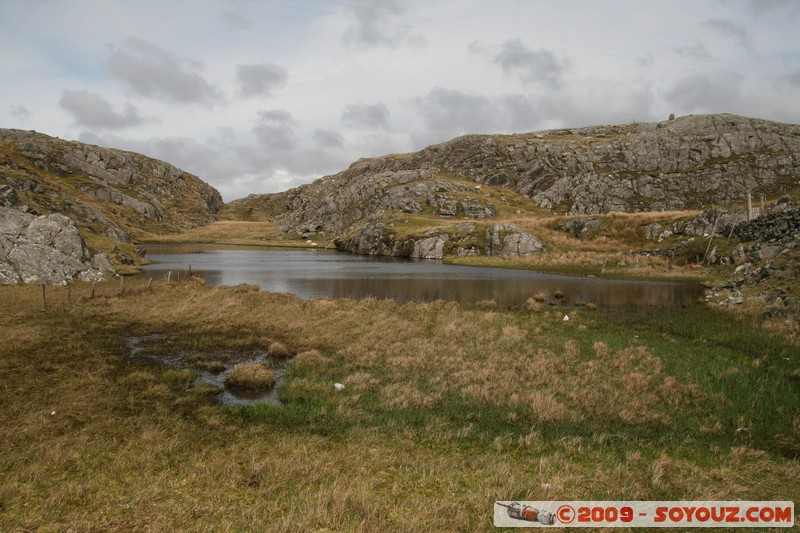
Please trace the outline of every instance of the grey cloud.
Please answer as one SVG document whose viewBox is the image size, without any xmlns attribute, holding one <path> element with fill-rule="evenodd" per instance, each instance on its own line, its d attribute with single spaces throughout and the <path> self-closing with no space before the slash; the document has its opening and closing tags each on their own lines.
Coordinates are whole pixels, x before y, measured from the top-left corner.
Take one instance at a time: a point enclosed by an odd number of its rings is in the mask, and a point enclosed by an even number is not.
<svg viewBox="0 0 800 533">
<path fill-rule="evenodd" d="M 82 142 L 130 150 L 166 161 L 198 176 L 219 190 L 227 201 L 253 193 L 275 192 L 309 182 L 319 177 L 345 168 L 356 156 L 314 146 L 299 146 L 287 147 L 285 143 L 277 142 L 278 146 L 264 144 L 270 137 L 269 127 L 292 126 L 294 122 L 289 114 L 281 111 L 268 111 L 258 117 L 258 126 L 268 126 L 257 131 L 258 143 L 236 144 L 236 133 L 227 127 L 218 128 L 215 135 L 205 142 L 183 137 L 158 137 L 147 139 L 133 139 L 109 133 L 84 132 L 78 137 Z"/>
<path fill-rule="evenodd" d="M 749 33 L 740 25 L 728 19 L 715 18 L 707 20 L 704 25 L 722 35 L 732 38 L 736 44 L 746 51 L 751 52 L 755 46 Z"/>
<path fill-rule="evenodd" d="M 237 66 L 237 80 L 240 86 L 240 94 L 247 97 L 254 96 L 270 96 L 274 90 L 278 89 L 284 86 L 288 78 L 288 72 L 286 68 L 276 64 L 266 63 L 260 64 L 243 64 Z"/>
<path fill-rule="evenodd" d="M 473 40 L 468 44 L 467 49 L 470 54 L 477 55 L 489 55 L 490 53 L 489 49 L 479 40 Z"/>
<path fill-rule="evenodd" d="M 223 20 L 230 29 L 236 31 L 250 30 L 253 26 L 251 21 L 236 13 L 225 9 L 222 14 Z"/>
<path fill-rule="evenodd" d="M 413 104 L 420 117 L 423 128 L 412 136 L 414 148 L 418 149 L 465 134 L 529 132 L 545 128 L 624 123 L 633 120 L 653 120 L 655 98 L 650 87 L 635 87 L 621 81 L 589 78 L 566 86 L 561 91 L 549 91 L 541 96 L 530 94 L 511 94 L 489 97 L 436 87 L 425 96 L 414 99 Z"/>
<path fill-rule="evenodd" d="M 414 99 L 413 103 L 425 126 L 425 130 L 414 135 L 413 140 L 416 149 L 438 142 L 442 142 L 463 134 L 496 132 L 503 127 L 502 106 L 484 96 L 464 93 L 460 91 L 435 87 L 427 95 Z"/>
<path fill-rule="evenodd" d="M 633 85 L 624 80 L 595 78 L 579 79 L 558 91 L 552 91 L 541 97 L 535 99 L 535 108 L 539 117 L 549 127 L 573 127 L 580 126 L 628 123 L 632 121 L 655 121 L 657 114 L 656 98 L 650 85 Z"/>
<path fill-rule="evenodd" d="M 785 10 L 785 14 L 791 17 L 797 17 L 800 13 L 800 4 L 795 0 L 749 0 L 750 8 L 758 15 L 763 15 L 778 10 Z"/>
<path fill-rule="evenodd" d="M 67 89 L 62 91 L 59 106 L 73 116 L 76 125 L 92 128 L 107 129 L 119 129 L 138 125 L 144 122 L 137 109 L 129 104 L 125 104 L 123 112 L 116 112 L 110 103 L 99 94 L 83 90 L 71 90 Z"/>
<path fill-rule="evenodd" d="M 373 47 L 377 46 L 396 47 L 409 45 L 418 46 L 425 44 L 425 39 L 420 34 L 413 32 L 408 25 L 399 24 L 392 17 L 398 15 L 404 15 L 407 11 L 407 3 L 399 0 L 358 0 L 350 5 L 349 11 L 355 20 L 345 31 L 342 37 L 345 44 L 353 48 L 364 46 Z"/>
<path fill-rule="evenodd" d="M 20 120 L 26 120 L 31 117 L 31 113 L 25 106 L 21 105 L 12 105 L 9 109 L 11 115 Z"/>
<path fill-rule="evenodd" d="M 222 183 L 232 174 L 236 174 L 238 161 L 233 157 L 218 149 L 214 144 L 204 143 L 191 138 L 177 137 L 158 137 L 147 139 L 133 139 L 112 134 L 100 134 L 88 131 L 83 131 L 78 138 L 81 142 L 134 151 L 169 163 L 196 175 L 216 187 Z"/>
<path fill-rule="evenodd" d="M 740 108 L 741 101 L 740 90 L 743 77 L 736 73 L 727 71 L 708 73 L 697 73 L 689 75 L 678 81 L 665 95 L 666 101 L 671 104 L 677 114 L 724 112 Z"/>
<path fill-rule="evenodd" d="M 388 129 L 389 125 L 388 121 L 389 117 L 389 112 L 387 107 L 383 103 L 379 102 L 374 104 L 354 104 L 347 107 L 342 114 L 341 119 L 344 124 L 351 127 L 357 128 L 376 129 L 374 128 Z"/>
<path fill-rule="evenodd" d="M 110 56 L 106 59 L 106 66 L 112 75 L 127 85 L 133 92 L 142 96 L 175 103 L 213 103 L 222 99 L 221 93 L 199 74 L 200 65 L 196 62 L 180 58 L 157 46 L 137 38 L 128 38 L 121 47 L 112 47 Z"/>
<path fill-rule="evenodd" d="M 504 118 L 504 122 L 503 129 L 510 132 L 527 132 L 535 129 L 536 122 L 541 118 L 539 110 L 530 96 L 521 94 L 514 95 L 505 95 L 496 99 L 495 106 L 499 108 L 499 111 Z"/>
<path fill-rule="evenodd" d="M 783 75 L 779 79 L 780 82 L 788 84 L 795 87 L 800 88 L 800 70 L 795 71 L 795 72 Z"/>
<path fill-rule="evenodd" d="M 295 122 L 291 114 L 284 110 L 259 111 L 257 123 L 253 130 L 259 142 L 260 146 L 268 155 L 276 151 L 282 151 L 294 149 L 296 143 L 294 131 Z"/>
<path fill-rule="evenodd" d="M 563 78 L 568 64 L 559 58 L 551 51 L 544 49 L 534 50 L 525 45 L 521 39 L 515 38 L 504 42 L 494 58 L 494 62 L 500 65 L 506 74 L 519 74 L 526 83 L 541 83 L 545 85 L 556 87 L 563 84 Z"/>
<path fill-rule="evenodd" d="M 710 52 L 705 44 L 697 40 L 694 44 L 688 45 L 681 45 L 673 47 L 673 50 L 680 56 L 688 59 L 706 61 L 710 61 L 714 60 L 714 56 Z"/>
<path fill-rule="evenodd" d="M 639 66 L 643 68 L 652 67 L 655 63 L 655 59 L 653 55 L 649 53 L 646 53 L 636 58 L 636 61 Z"/>
<path fill-rule="evenodd" d="M 335 149 L 338 143 L 343 144 L 343 139 L 334 132 L 318 130 L 312 135 L 313 146 L 308 146 L 297 138 L 295 131 L 297 124 L 291 114 L 284 110 L 260 111 L 258 115 L 257 123 L 253 130 L 258 141 L 256 145 L 241 146 L 239 152 L 249 168 L 256 173 L 267 173 L 280 174 L 281 172 L 308 176 L 319 177 L 319 173 L 340 168 L 348 162 L 346 156 Z"/>
<path fill-rule="evenodd" d="M 344 147 L 344 138 L 335 131 L 316 129 L 313 134 L 313 139 L 316 145 L 324 149 L 340 149 Z"/>
</svg>

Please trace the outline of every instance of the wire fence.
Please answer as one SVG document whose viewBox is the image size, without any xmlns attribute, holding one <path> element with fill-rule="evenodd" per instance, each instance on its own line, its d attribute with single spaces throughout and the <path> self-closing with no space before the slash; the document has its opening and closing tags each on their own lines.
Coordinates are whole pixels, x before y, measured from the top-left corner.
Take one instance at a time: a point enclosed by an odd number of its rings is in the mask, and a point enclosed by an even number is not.
<svg viewBox="0 0 800 533">
<path fill-rule="evenodd" d="M 155 289 L 156 287 L 197 281 L 202 279 L 197 273 L 190 271 L 171 271 L 166 274 L 152 277 L 139 276 L 120 276 L 110 280 L 93 282 L 75 281 L 62 285 L 35 284 L 10 286 L 0 289 L 0 297 L 5 305 L 0 305 L 0 309 L 5 308 L 9 311 L 17 311 L 30 310 L 37 307 L 43 310 L 50 310 L 57 309 L 98 298 L 108 298 Z"/>
</svg>

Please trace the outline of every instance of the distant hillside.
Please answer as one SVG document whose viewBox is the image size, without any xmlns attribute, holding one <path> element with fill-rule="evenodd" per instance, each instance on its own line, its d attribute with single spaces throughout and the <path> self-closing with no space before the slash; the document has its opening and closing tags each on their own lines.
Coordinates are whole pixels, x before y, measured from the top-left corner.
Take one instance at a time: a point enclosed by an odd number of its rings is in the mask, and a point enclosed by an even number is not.
<svg viewBox="0 0 800 533">
<path fill-rule="evenodd" d="M 197 177 L 167 163 L 135 153 L 63 140 L 32 131 L 0 129 L 0 187 L 5 185 L 28 211 L 40 214 L 62 213 L 75 221 L 83 233 L 95 234 L 121 243 L 148 233 L 172 233 L 185 231 L 212 222 L 223 204 L 220 193 Z"/>
<path fill-rule="evenodd" d="M 214 221 L 223 203 L 219 192 L 198 178 L 164 162 L 135 153 L 67 141 L 30 131 L 0 129 L 0 283 L 37 283 L 62 284 L 74 279 L 99 280 L 122 271 L 135 261 L 135 247 L 127 243 L 149 235 L 182 232 Z"/>
<path fill-rule="evenodd" d="M 442 253 L 428 253 L 431 245 L 445 254 L 491 254 L 500 243 L 486 241 L 492 235 L 516 234 L 516 229 L 496 227 L 503 217 L 541 213 L 576 214 L 702 209 L 743 203 L 748 190 L 774 197 L 800 190 L 800 126 L 724 114 L 682 117 L 657 123 L 565 129 L 514 135 L 469 135 L 413 153 L 358 160 L 345 171 L 283 193 L 247 197 L 227 205 L 226 216 L 248 220 L 270 220 L 281 225 L 284 234 L 335 240 L 339 248 L 363 253 L 437 258 Z M 452 230 L 452 220 L 486 220 Z"/>
</svg>

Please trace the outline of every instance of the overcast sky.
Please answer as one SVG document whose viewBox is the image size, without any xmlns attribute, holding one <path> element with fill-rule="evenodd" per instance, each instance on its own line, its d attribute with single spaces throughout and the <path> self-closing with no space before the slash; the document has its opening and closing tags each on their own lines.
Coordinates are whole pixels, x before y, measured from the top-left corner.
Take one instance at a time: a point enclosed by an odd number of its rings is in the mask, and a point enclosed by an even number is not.
<svg viewBox="0 0 800 533">
<path fill-rule="evenodd" d="M 0 0 L 0 127 L 32 129 L 54 136 L 136 151 L 168 161 L 212 183 L 227 201 L 252 193 L 277 192 L 341 170 L 360 157 L 411 151 L 467 133 L 512 133 L 554 128 L 664 120 L 669 115 L 727 112 L 791 123 L 800 123 L 800 0 L 197 0 Z"/>
</svg>

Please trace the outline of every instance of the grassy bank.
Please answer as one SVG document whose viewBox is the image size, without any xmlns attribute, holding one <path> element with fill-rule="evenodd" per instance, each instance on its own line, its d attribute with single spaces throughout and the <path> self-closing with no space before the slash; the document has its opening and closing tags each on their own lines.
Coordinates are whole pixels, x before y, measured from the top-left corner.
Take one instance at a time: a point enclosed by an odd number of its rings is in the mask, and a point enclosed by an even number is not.
<svg viewBox="0 0 800 533">
<path fill-rule="evenodd" d="M 761 323 L 708 309 L 603 312 L 572 308 L 565 323 L 563 310 L 536 307 L 523 311 L 440 302 L 399 305 L 391 301 L 301 300 L 289 295 L 260 293 L 252 287 L 209 288 L 193 282 L 148 288 L 130 282 L 121 296 L 117 283 L 101 286 L 90 300 L 87 287 L 75 286 L 68 304 L 65 289 L 51 289 L 46 312 L 37 287 L 0 287 L 0 402 L 0 530 L 336 530 L 490 530 L 494 500 L 585 499 L 702 499 L 799 500 L 800 491 L 800 351 L 783 333 L 792 323 Z M 170 369 L 125 358 L 131 338 L 159 334 L 154 352 L 208 364 L 216 357 L 244 361 L 278 341 L 294 356 L 280 389 L 285 406 L 220 407 L 211 402 L 214 391 L 196 381 L 194 369 Z"/>
</svg>

